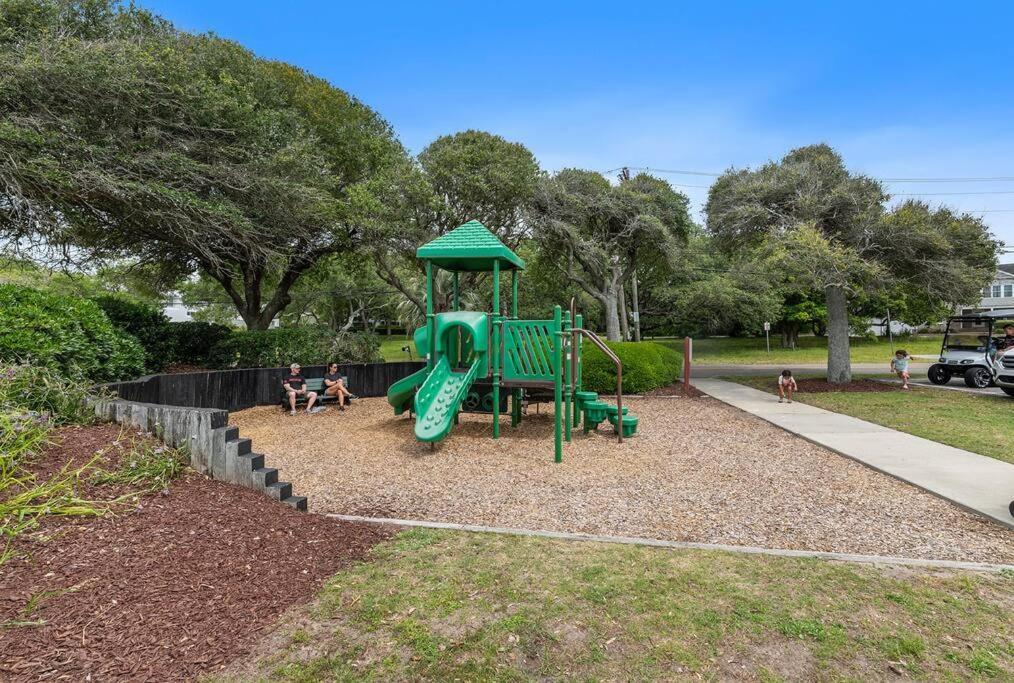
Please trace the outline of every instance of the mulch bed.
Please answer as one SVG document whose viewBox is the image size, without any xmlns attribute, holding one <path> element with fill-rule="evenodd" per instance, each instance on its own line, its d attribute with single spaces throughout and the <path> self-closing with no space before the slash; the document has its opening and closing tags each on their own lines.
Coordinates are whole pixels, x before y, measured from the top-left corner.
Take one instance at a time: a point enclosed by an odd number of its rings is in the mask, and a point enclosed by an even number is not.
<svg viewBox="0 0 1014 683">
<path fill-rule="evenodd" d="M 295 511 L 256 492 L 222 483 L 191 472 L 163 492 L 140 497 L 118 514 L 99 518 L 47 519 L 36 534 L 17 540 L 15 548 L 25 554 L 0 567 L 0 680 L 181 680 L 216 671 L 237 657 L 245 655 L 290 605 L 308 600 L 331 574 L 364 556 L 371 547 L 392 533 L 376 526 L 351 524 Z M 58 445 L 49 448 L 36 465 L 40 477 L 54 472 L 70 459 L 82 465 L 99 449 L 110 445 L 120 433 L 118 425 L 60 429 Z M 123 492 L 101 486 L 104 499 Z"/>
<path fill-rule="evenodd" d="M 650 391 L 642 394 L 649 397 L 668 396 L 683 396 L 692 398 L 696 398 L 705 395 L 701 391 L 691 385 L 688 389 L 684 389 L 683 383 L 678 382 L 673 384 Z"/>
<path fill-rule="evenodd" d="M 843 385 L 832 384 L 823 379 L 817 378 L 796 379 L 799 392 L 821 393 L 828 392 L 868 393 L 901 391 L 900 385 L 868 379 L 855 380 Z M 776 385 L 773 392 L 777 393 Z"/>
</svg>

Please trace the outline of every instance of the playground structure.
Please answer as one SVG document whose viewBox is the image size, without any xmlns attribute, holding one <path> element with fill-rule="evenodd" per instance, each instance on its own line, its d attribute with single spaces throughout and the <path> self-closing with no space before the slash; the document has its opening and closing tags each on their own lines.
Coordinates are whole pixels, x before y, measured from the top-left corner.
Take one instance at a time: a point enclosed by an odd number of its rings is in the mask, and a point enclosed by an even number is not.
<svg viewBox="0 0 1014 683">
<path fill-rule="evenodd" d="M 583 413 L 585 433 L 607 419 L 614 427 L 619 442 L 635 433 L 638 419 L 622 406 L 622 365 L 616 355 L 592 332 L 583 328 L 582 316 L 576 313 L 573 300 L 568 312 L 556 305 L 552 320 L 518 320 L 519 273 L 526 266 L 520 258 L 478 221 L 470 221 L 417 249 L 417 257 L 425 262 L 426 282 L 426 326 L 415 331 L 414 338 L 418 353 L 426 358 L 427 367 L 391 385 L 387 398 L 398 416 L 407 410 L 416 417 L 415 432 L 417 440 L 433 444 L 448 436 L 461 411 L 493 413 L 492 437 L 500 437 L 500 414 L 506 398 L 510 399 L 511 426 L 516 428 L 522 421 L 522 402 L 526 399 L 553 394 L 555 462 L 562 462 L 562 443 L 571 441 L 573 428 L 580 426 Z M 598 400 L 597 393 L 582 391 L 582 347 L 585 339 L 596 345 L 613 362 L 617 372 L 616 406 Z M 461 311 L 459 274 L 463 272 L 492 272 L 492 312 Z M 438 313 L 434 311 L 434 268 L 452 272 L 452 310 Z M 503 270 L 511 271 L 510 316 L 501 313 L 500 281 Z M 477 383 L 489 383 L 490 392 L 482 395 Z"/>
</svg>

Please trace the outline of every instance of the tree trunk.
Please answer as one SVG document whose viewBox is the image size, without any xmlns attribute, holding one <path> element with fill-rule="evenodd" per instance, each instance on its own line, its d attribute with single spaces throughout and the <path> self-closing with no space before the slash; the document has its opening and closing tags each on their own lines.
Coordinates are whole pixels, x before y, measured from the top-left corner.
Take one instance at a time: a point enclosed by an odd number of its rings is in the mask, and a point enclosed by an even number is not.
<svg viewBox="0 0 1014 683">
<path fill-rule="evenodd" d="M 838 286 L 830 286 L 825 289 L 826 303 L 828 311 L 828 322 L 827 327 L 828 349 L 827 381 L 832 384 L 843 384 L 851 382 L 850 347 L 847 297 L 844 290 Z"/>
<path fill-rule="evenodd" d="M 628 321 L 628 315 L 625 291 L 625 286 L 621 283 L 619 286 L 617 294 L 618 300 L 618 311 L 622 341 L 630 341 L 630 333 Z"/>
<path fill-rule="evenodd" d="M 615 284 L 607 289 L 602 301 L 605 320 L 606 336 L 608 341 L 621 341 L 618 311 L 618 298 Z"/>
<path fill-rule="evenodd" d="M 781 326 L 781 344 L 782 348 L 795 349 L 798 343 L 799 325 L 795 323 L 783 323 Z"/>
<path fill-rule="evenodd" d="M 639 310 L 638 277 L 635 269 L 632 275 L 632 303 L 633 328 L 634 342 L 641 342 L 641 330 Z"/>
</svg>

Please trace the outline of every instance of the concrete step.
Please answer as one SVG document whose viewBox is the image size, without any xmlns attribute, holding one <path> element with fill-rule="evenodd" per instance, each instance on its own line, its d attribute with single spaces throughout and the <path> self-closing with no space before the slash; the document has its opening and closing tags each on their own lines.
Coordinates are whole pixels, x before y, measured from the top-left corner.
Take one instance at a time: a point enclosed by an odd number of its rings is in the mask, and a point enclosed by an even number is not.
<svg viewBox="0 0 1014 683">
<path fill-rule="evenodd" d="M 307 498 L 302 496 L 290 496 L 282 500 L 282 502 L 299 511 L 307 511 Z"/>
<path fill-rule="evenodd" d="M 254 486 L 263 490 L 268 486 L 278 481 L 278 471 L 276 468 L 266 467 L 263 467 L 253 470 L 253 480 Z"/>
<path fill-rule="evenodd" d="M 235 438 L 237 439 L 227 440 L 226 445 L 228 452 L 236 456 L 241 456 L 250 453 L 252 449 L 252 440 L 248 438 Z"/>
<path fill-rule="evenodd" d="M 288 482 L 275 482 L 265 487 L 265 493 L 272 498 L 279 501 L 282 501 L 292 496 L 292 485 Z"/>
<path fill-rule="evenodd" d="M 264 455 L 256 453 L 248 453 L 238 457 L 238 459 L 241 465 L 241 472 L 246 473 L 252 473 L 253 471 L 264 467 Z"/>
<path fill-rule="evenodd" d="M 225 437 L 226 441 L 230 441 L 235 440 L 239 438 L 239 428 L 235 426 L 230 426 L 226 428 Z"/>
</svg>

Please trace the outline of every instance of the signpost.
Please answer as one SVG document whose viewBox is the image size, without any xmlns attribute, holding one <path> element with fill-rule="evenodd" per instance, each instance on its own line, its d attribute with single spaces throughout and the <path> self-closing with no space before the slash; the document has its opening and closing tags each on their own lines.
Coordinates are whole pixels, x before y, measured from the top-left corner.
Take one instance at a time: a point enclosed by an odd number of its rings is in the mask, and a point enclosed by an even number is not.
<svg viewBox="0 0 1014 683">
<path fill-rule="evenodd" d="M 770 353 L 770 338 L 769 334 L 771 327 L 770 322 L 764 322 L 763 326 L 765 331 L 766 341 L 767 353 Z"/>
</svg>

